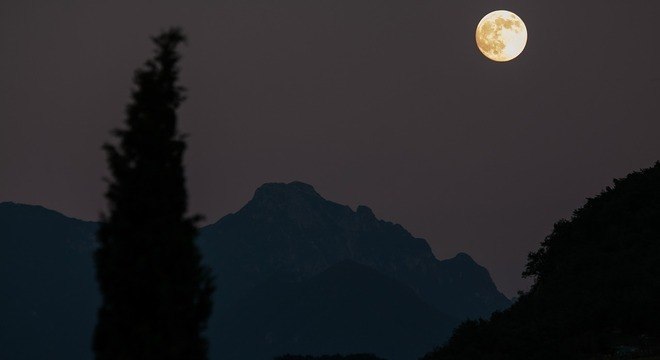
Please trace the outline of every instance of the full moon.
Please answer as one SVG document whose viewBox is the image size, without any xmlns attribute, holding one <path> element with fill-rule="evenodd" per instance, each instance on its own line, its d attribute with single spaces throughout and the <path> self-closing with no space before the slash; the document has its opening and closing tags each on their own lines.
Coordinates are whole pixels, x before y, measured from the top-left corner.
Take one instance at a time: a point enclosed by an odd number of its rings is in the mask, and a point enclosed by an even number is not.
<svg viewBox="0 0 660 360">
<path fill-rule="evenodd" d="M 504 10 L 497 10 L 486 15 L 479 23 L 476 30 L 476 42 L 481 52 L 488 58 L 497 62 L 504 62 L 509 61 L 519 56 L 525 48 L 527 41 L 527 29 L 522 19 L 512 12 Z"/>
</svg>

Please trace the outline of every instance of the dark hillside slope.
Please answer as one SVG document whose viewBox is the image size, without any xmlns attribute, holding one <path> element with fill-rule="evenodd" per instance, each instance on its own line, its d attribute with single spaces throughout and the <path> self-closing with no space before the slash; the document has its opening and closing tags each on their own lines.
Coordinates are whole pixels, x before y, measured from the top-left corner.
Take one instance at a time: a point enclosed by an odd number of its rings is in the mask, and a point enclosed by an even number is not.
<svg viewBox="0 0 660 360">
<path fill-rule="evenodd" d="M 92 252 L 97 224 L 73 219 L 42 207 L 10 203 L 0 203 L 0 359 L 86 359 L 91 358 L 91 336 L 100 299 L 97 289 L 92 261 Z"/>
<path fill-rule="evenodd" d="M 614 188 L 609 188 L 576 211 L 571 219 L 559 221 L 536 253 L 530 254 L 526 274 L 535 277 L 535 285 L 509 309 L 487 321 L 465 323 L 455 333 L 447 345 L 427 355 L 426 359 L 555 359 L 586 358 L 611 353 L 621 346 L 628 346 L 652 353 L 657 345 L 660 332 L 660 227 L 660 163 L 656 163 L 654 167 L 630 174 L 626 178 L 614 181 Z"/>
<path fill-rule="evenodd" d="M 253 290 L 235 310 L 220 317 L 223 329 L 220 333 L 223 350 L 227 358 L 272 359 L 274 356 L 289 353 L 318 355 L 340 353 L 372 353 L 391 360 L 419 358 L 440 339 L 446 338 L 458 322 L 439 313 L 432 307 L 420 300 L 408 287 L 369 268 L 350 261 L 344 261 L 305 281 L 294 283 L 282 283 L 276 280 L 264 283 Z"/>
</svg>

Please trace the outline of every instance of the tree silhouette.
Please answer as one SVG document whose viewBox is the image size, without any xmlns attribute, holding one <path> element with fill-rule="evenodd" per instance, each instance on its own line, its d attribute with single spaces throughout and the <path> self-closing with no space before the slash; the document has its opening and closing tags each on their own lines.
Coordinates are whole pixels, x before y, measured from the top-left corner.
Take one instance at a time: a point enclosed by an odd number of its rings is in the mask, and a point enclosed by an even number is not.
<svg viewBox="0 0 660 360">
<path fill-rule="evenodd" d="M 176 47 L 186 40 L 180 29 L 173 28 L 151 39 L 156 46 L 155 55 L 135 72 L 132 99 L 126 110 L 126 129 L 115 130 L 113 134 L 120 140 L 118 145 L 104 145 L 112 178 L 106 194 L 109 204 L 109 215 L 104 216 L 98 234 L 100 247 L 95 254 L 98 281 L 103 299 L 93 340 L 93 348 L 97 360 L 113 359 L 180 359 L 191 360 L 207 358 L 208 344 L 202 334 L 211 311 L 210 296 L 213 290 L 209 269 L 201 265 L 201 256 L 195 242 L 199 217 L 187 217 L 187 197 L 182 159 L 186 144 L 177 127 L 177 109 L 184 99 L 184 89 L 178 85 L 180 55 Z"/>
</svg>

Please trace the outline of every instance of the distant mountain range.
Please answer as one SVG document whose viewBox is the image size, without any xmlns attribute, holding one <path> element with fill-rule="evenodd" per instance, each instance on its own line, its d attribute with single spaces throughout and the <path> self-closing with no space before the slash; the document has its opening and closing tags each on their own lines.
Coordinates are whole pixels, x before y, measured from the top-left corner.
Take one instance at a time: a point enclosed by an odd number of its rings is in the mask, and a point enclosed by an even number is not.
<svg viewBox="0 0 660 360">
<path fill-rule="evenodd" d="M 380 332 L 387 334 L 399 333 L 403 323 L 398 324 L 393 320 L 387 327 L 377 324 L 363 312 L 352 310 L 358 304 L 346 301 L 344 311 L 335 311 L 333 321 L 366 325 L 360 333 L 363 338 L 362 347 L 351 351 L 373 353 L 391 359 L 414 358 L 423 354 L 426 347 L 440 344 L 459 321 L 467 318 L 488 317 L 492 311 L 507 308 L 509 300 L 497 290 L 487 271 L 465 254 L 443 261 L 437 261 L 425 240 L 414 237 L 399 225 L 377 219 L 368 207 L 360 206 L 356 210 L 324 199 L 310 185 L 294 182 L 287 184 L 266 184 L 257 189 L 253 198 L 240 210 L 203 229 L 200 240 L 204 255 L 215 272 L 217 291 L 215 299 L 216 308 L 222 314 L 249 313 L 254 307 L 247 304 L 245 298 L 286 298 L 291 292 L 302 291 L 306 298 L 299 299 L 298 304 L 309 302 L 324 306 L 331 312 L 331 295 L 341 297 L 345 289 L 328 287 L 325 302 L 302 290 L 285 290 L 286 286 L 274 286 L 268 283 L 292 283 L 303 289 L 328 273 L 322 273 L 345 260 L 362 266 L 344 267 L 345 278 L 360 278 L 364 267 L 375 270 L 379 276 L 397 280 L 387 286 L 392 294 L 402 294 L 404 285 L 421 302 L 431 305 L 426 307 L 393 306 L 395 313 L 385 312 L 381 315 L 392 319 L 398 317 L 439 319 L 436 323 L 421 322 L 410 330 L 415 341 L 405 342 L 381 335 L 380 342 L 366 339 Z M 321 314 L 292 311 L 287 319 L 282 319 L 279 311 L 274 310 L 263 314 L 247 333 L 235 333 L 232 322 L 219 315 L 211 319 L 211 345 L 213 355 L 230 353 L 237 359 L 271 358 L 281 352 L 318 354 L 344 351 L 356 342 L 348 332 L 342 336 L 337 330 L 334 337 L 310 339 L 301 336 L 313 329 L 320 333 L 321 329 L 303 326 L 306 324 L 321 324 Z M 293 330 L 289 324 L 303 321 L 301 326 Z M 346 282 L 346 287 L 371 286 Z M 278 348 L 282 343 L 289 344 L 287 349 Z M 330 322 L 327 327 L 340 327 Z M 385 293 L 383 280 L 381 289 Z"/>
<path fill-rule="evenodd" d="M 356 352 L 371 353 L 393 360 L 416 358 L 448 338 L 453 328 L 465 318 L 488 317 L 493 311 L 508 308 L 510 301 L 496 289 L 487 271 L 464 253 L 443 262 L 435 258 L 425 240 L 414 237 L 399 225 L 377 219 L 369 208 L 360 205 L 356 210 L 324 199 L 310 185 L 296 182 L 287 184 L 264 184 L 243 208 L 202 229 L 199 241 L 205 260 L 213 269 L 217 288 L 214 298 L 214 311 L 209 326 L 212 359 L 269 359 L 285 353 L 323 354 Z M 99 299 L 91 256 L 98 224 L 69 218 L 45 208 L 11 203 L 0 203 L 0 358 L 23 359 L 82 359 L 91 357 L 90 343 Z"/>
<path fill-rule="evenodd" d="M 32 206 L 10 203 L 0 203 L 0 359 L 25 360 L 48 359 L 91 359 L 91 333 L 95 323 L 95 314 L 100 302 L 91 254 L 94 246 L 97 224 L 70 218 L 39 206 Z"/>
</svg>

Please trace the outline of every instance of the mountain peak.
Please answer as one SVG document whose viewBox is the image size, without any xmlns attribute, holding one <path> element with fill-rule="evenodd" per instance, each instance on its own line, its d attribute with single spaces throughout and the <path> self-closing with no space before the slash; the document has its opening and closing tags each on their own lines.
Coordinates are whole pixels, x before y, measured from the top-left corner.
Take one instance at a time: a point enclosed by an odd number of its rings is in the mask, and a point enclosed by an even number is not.
<svg viewBox="0 0 660 360">
<path fill-rule="evenodd" d="M 265 183 L 256 190 L 252 199 L 238 212 L 254 219 L 260 219 L 268 223 L 276 223 L 283 219 L 288 219 L 302 226 L 310 226 L 318 221 L 318 215 L 327 212 L 319 209 L 337 208 L 342 207 L 329 201 L 320 196 L 311 185 L 297 181 L 287 183 Z M 346 211 L 344 208 L 338 211 Z"/>
<path fill-rule="evenodd" d="M 462 252 L 459 252 L 459 253 L 455 255 L 455 257 L 450 260 L 454 260 L 469 263 L 476 263 L 471 256 L 466 253 Z"/>
<path fill-rule="evenodd" d="M 313 186 L 298 181 L 287 183 L 265 183 L 256 190 L 252 200 L 256 201 L 275 198 L 282 199 L 287 199 L 293 197 L 307 196 L 316 198 L 323 199 L 316 191 Z"/>
<path fill-rule="evenodd" d="M 368 207 L 363 205 L 359 205 L 356 210 L 356 212 L 359 217 L 363 219 L 376 220 L 376 218 L 372 210 Z"/>
</svg>

